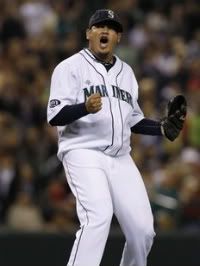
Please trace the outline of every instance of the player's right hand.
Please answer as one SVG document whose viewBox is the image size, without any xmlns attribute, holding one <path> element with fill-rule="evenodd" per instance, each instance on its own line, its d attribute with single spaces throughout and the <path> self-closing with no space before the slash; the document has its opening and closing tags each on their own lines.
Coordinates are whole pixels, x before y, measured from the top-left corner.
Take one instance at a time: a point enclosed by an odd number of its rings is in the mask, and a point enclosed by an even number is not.
<svg viewBox="0 0 200 266">
<path fill-rule="evenodd" d="M 94 93 L 96 94 L 91 94 L 93 95 L 89 96 L 85 104 L 86 106 L 86 110 L 87 108 L 88 113 L 95 113 L 101 110 L 102 106 L 102 102 L 101 97 L 99 93 Z"/>
</svg>

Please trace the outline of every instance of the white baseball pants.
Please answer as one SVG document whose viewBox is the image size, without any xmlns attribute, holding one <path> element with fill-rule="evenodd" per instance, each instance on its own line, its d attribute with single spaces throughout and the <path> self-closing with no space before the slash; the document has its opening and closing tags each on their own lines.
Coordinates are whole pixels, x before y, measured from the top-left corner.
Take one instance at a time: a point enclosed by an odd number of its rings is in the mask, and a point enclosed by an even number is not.
<svg viewBox="0 0 200 266">
<path fill-rule="evenodd" d="M 76 198 L 77 214 L 80 221 L 80 228 L 76 234 L 76 237 L 67 266 L 99 266 L 101 261 L 108 236 L 113 213 L 115 214 L 125 236 L 126 240 L 120 266 L 146 266 L 147 256 L 151 248 L 153 241 L 154 234 L 153 223 L 153 218 L 149 201 L 143 181 L 137 168 L 129 154 L 121 157 L 110 157 L 99 151 L 89 150 L 74 150 L 69 152 L 64 156 L 63 163 L 68 183 L 72 191 Z"/>
</svg>

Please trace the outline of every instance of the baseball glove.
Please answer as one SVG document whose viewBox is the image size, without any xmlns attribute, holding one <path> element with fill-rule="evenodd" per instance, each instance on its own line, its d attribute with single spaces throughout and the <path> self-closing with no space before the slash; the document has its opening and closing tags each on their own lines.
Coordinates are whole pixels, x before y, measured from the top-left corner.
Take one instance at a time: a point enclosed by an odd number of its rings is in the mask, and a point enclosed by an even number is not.
<svg viewBox="0 0 200 266">
<path fill-rule="evenodd" d="M 169 101 L 167 108 L 167 116 L 162 119 L 161 122 L 161 127 L 162 131 L 167 138 L 171 141 L 174 141 L 179 135 L 181 130 L 182 130 L 187 112 L 187 103 L 186 98 L 182 95 L 177 95 Z"/>
</svg>

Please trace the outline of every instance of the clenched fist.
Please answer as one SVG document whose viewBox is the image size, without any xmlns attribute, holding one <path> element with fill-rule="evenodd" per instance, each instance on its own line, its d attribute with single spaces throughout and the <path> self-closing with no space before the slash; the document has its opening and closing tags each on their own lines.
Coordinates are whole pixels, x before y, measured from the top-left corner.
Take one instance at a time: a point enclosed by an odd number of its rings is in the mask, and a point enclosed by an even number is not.
<svg viewBox="0 0 200 266">
<path fill-rule="evenodd" d="M 90 113 L 95 113 L 101 110 L 102 106 L 102 104 L 101 97 L 99 93 L 94 93 L 96 94 L 93 94 L 89 97 L 88 98 L 85 104 L 86 106 L 87 111 Z"/>
</svg>

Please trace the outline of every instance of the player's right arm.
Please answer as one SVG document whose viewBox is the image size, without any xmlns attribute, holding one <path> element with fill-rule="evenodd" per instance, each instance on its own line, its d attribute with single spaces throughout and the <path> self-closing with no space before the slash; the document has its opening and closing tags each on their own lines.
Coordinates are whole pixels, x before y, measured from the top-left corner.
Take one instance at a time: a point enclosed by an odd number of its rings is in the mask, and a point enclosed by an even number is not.
<svg viewBox="0 0 200 266">
<path fill-rule="evenodd" d="M 86 101 L 85 106 L 89 114 L 90 113 L 95 113 L 101 110 L 102 106 L 102 102 L 101 97 L 99 93 L 94 93 L 96 94 L 93 94 L 89 97 L 88 98 Z"/>
<path fill-rule="evenodd" d="M 92 94 L 84 103 L 84 98 L 82 103 L 77 103 L 77 95 L 80 94 L 80 79 L 77 73 L 76 68 L 76 61 L 71 61 L 67 60 L 62 62 L 54 69 L 51 80 L 50 93 L 47 110 L 47 119 L 49 123 L 53 126 L 63 126 L 71 123 L 80 118 L 89 114 L 90 113 L 94 113 L 98 112 L 101 108 L 101 96 L 98 94 Z"/>
<path fill-rule="evenodd" d="M 101 97 L 99 93 L 95 93 L 88 97 L 87 101 L 79 104 L 69 105 L 65 105 L 55 117 L 49 121 L 50 125 L 55 126 L 63 126 L 69 124 L 82 117 L 90 113 L 95 113 L 101 110 L 102 106 L 102 104 Z"/>
</svg>

